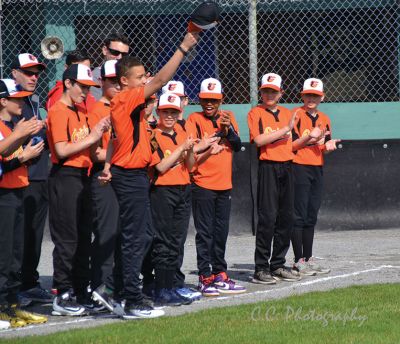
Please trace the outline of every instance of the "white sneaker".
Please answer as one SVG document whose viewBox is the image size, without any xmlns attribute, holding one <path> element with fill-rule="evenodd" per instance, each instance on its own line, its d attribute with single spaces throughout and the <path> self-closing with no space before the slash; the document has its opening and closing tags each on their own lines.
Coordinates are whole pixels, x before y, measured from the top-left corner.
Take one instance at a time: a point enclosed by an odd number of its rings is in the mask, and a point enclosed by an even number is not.
<svg viewBox="0 0 400 344">
<path fill-rule="evenodd" d="M 164 311 L 160 309 L 155 309 L 151 306 L 145 300 L 141 300 L 143 301 L 136 304 L 131 304 L 125 305 L 124 309 L 124 313 L 121 317 L 126 320 L 137 319 L 147 319 L 156 318 L 165 315 Z"/>
<path fill-rule="evenodd" d="M 11 326 L 10 322 L 8 321 L 0 320 L 0 330 L 5 330 L 10 328 Z"/>
<path fill-rule="evenodd" d="M 308 266 L 311 269 L 315 271 L 316 271 L 317 274 L 326 274 L 330 273 L 331 269 L 327 268 L 323 268 L 322 266 L 317 263 L 314 257 L 312 257 L 306 262 L 305 262 Z"/>
<path fill-rule="evenodd" d="M 307 276 L 315 276 L 317 273 L 318 272 L 314 270 L 305 262 L 304 258 L 301 258 L 296 264 L 295 262 L 292 269 L 298 272 L 302 275 Z"/>
</svg>

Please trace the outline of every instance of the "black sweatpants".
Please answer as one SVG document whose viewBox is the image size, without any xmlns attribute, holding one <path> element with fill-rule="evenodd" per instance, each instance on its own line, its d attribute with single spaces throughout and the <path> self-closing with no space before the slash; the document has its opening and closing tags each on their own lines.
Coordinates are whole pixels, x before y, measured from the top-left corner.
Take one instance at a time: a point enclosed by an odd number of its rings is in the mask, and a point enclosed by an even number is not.
<svg viewBox="0 0 400 344">
<path fill-rule="evenodd" d="M 23 255 L 24 233 L 24 214 L 23 197 L 24 189 L 10 189 L 0 188 L 0 267 L 0 308 L 3 309 L 12 304 L 17 304 L 17 297 L 21 284 L 21 279 L 20 272 Z"/>
<path fill-rule="evenodd" d="M 91 181 L 91 190 L 93 210 L 93 231 L 94 237 L 92 242 L 91 267 L 91 285 L 92 291 L 106 281 L 109 276 L 113 274 L 114 258 L 114 253 L 118 231 L 119 211 L 118 202 L 114 190 L 110 184 L 104 185 L 100 185 L 98 178 L 102 171 L 102 168 L 94 168 Z"/>
<path fill-rule="evenodd" d="M 190 185 L 181 185 L 177 186 L 153 186 L 151 192 L 152 216 L 155 233 L 152 256 L 156 274 L 156 289 L 166 288 L 171 289 L 174 281 L 176 272 L 179 267 L 179 256 L 182 240 L 186 237 L 190 218 L 191 196 L 191 192 Z M 165 275 L 160 278 L 159 277 L 160 270 Z"/>
<path fill-rule="evenodd" d="M 211 190 L 203 188 L 195 184 L 192 184 L 192 206 L 194 223 L 196 230 L 196 238 L 197 262 L 199 274 L 208 278 L 212 274 L 216 274 L 227 271 L 227 264 L 225 260 L 225 256 L 226 244 L 229 231 L 229 221 L 231 205 L 231 189 L 225 190 Z"/>
<path fill-rule="evenodd" d="M 293 222 L 294 192 L 292 168 L 292 162 L 259 161 L 258 174 L 258 222 L 256 234 L 255 265 L 255 270 L 273 271 L 284 266 L 286 261 L 285 257 L 289 248 Z M 271 246 L 273 240 L 272 256 L 271 253 Z"/>
<path fill-rule="evenodd" d="M 39 275 L 37 268 L 40 260 L 42 243 L 45 224 L 48 211 L 48 186 L 47 179 L 43 181 L 30 181 L 30 185 L 25 189 L 24 196 L 24 212 L 25 216 L 24 223 L 24 250 L 22 266 L 22 290 L 27 290 L 35 287 L 39 285 Z"/>
<path fill-rule="evenodd" d="M 112 165 L 111 172 L 113 177 L 111 183 L 117 197 L 120 212 L 121 248 L 120 252 L 121 256 L 123 280 L 123 294 L 128 304 L 133 304 L 142 300 L 143 296 L 140 287 L 140 274 L 144 257 L 147 252 L 152 239 L 153 233 L 151 223 L 150 204 L 149 187 L 150 187 L 147 168 L 135 169 L 126 169 Z"/>
<path fill-rule="evenodd" d="M 87 175 L 87 169 L 64 166 L 53 165 L 50 174 L 49 181 L 49 221 L 51 237 L 54 244 L 53 257 L 53 287 L 59 290 L 59 295 L 73 287 L 76 294 L 81 294 L 85 292 L 90 281 L 90 269 L 89 264 L 91 243 L 92 223 L 92 211 L 90 189 L 90 179 Z"/>
<path fill-rule="evenodd" d="M 294 211 L 294 230 L 292 236 L 292 244 L 296 262 L 301 258 L 305 258 L 307 261 L 312 255 L 312 251 L 314 234 L 314 230 L 317 220 L 318 212 L 321 204 L 323 187 L 323 166 L 317 166 L 294 164 L 293 165 L 295 192 Z"/>
</svg>

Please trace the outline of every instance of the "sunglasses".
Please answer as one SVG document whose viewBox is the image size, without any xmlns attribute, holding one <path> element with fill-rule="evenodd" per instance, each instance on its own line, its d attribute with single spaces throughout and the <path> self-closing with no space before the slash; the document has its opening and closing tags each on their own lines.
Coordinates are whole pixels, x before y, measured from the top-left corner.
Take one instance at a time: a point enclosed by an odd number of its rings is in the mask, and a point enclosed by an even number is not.
<svg viewBox="0 0 400 344">
<path fill-rule="evenodd" d="M 38 77 L 40 75 L 40 71 L 36 72 L 22 69 L 19 69 L 20 72 L 29 77 L 34 76 Z"/>
<path fill-rule="evenodd" d="M 118 50 L 113 49 L 109 47 L 106 49 L 108 49 L 111 54 L 111 55 L 115 56 L 119 56 L 119 55 L 123 56 L 127 56 L 128 54 L 128 52 L 122 52 Z"/>
</svg>

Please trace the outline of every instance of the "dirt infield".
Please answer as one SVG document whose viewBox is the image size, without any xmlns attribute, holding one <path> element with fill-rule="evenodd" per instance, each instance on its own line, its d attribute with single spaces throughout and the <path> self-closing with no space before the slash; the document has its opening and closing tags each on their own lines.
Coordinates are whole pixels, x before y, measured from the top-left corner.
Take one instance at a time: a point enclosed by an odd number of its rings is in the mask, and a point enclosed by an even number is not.
<svg viewBox="0 0 400 344">
<path fill-rule="evenodd" d="M 278 299 L 293 295 L 344 287 L 352 285 L 383 283 L 400 283 L 400 229 L 390 229 L 386 230 L 350 231 L 316 232 L 314 255 L 320 259 L 321 264 L 331 267 L 331 274 L 305 278 L 297 282 L 281 282 L 273 286 L 266 286 L 253 284 L 249 281 L 254 269 L 253 260 L 255 238 L 249 235 L 231 236 L 228 241 L 227 250 L 227 260 L 230 277 L 247 286 L 247 293 L 234 296 L 203 299 L 191 305 L 165 309 L 167 316 L 174 316 L 214 307 L 218 307 Z M 6 338 L 19 336 L 40 335 L 77 328 L 91 327 L 113 322 L 122 321 L 109 315 L 91 316 L 78 318 L 50 316 L 48 323 L 14 330 L 0 331 L 0 338 Z M 188 236 L 184 268 L 187 282 L 193 286 L 197 283 L 196 266 L 196 255 L 193 236 Z M 44 287 L 49 288 L 51 284 L 52 263 L 51 259 L 52 243 L 46 239 L 43 245 L 42 259 L 40 265 L 40 271 Z M 47 314 L 51 314 L 51 305 L 29 307 L 29 309 Z M 293 258 L 291 248 L 288 255 L 288 265 Z"/>
</svg>

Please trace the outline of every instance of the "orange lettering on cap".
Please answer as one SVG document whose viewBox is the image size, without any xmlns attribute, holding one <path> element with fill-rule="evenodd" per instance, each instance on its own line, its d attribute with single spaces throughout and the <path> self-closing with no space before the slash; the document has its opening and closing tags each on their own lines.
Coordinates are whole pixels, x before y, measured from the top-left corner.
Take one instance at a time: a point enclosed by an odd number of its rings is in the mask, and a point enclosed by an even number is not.
<svg viewBox="0 0 400 344">
<path fill-rule="evenodd" d="M 171 91 L 175 90 L 175 89 L 177 85 L 178 84 L 171 83 L 170 85 L 169 83 L 168 90 Z"/>
<path fill-rule="evenodd" d="M 211 91 L 215 89 L 216 83 L 209 83 L 207 89 Z"/>
<path fill-rule="evenodd" d="M 316 88 L 318 86 L 319 82 L 317 81 L 311 81 L 310 86 L 314 88 Z"/>
<path fill-rule="evenodd" d="M 273 82 L 274 81 L 276 77 L 274 76 L 268 76 L 267 81 L 269 82 Z"/>
<path fill-rule="evenodd" d="M 168 102 L 173 103 L 174 103 L 176 97 L 171 95 L 172 96 L 168 96 Z"/>
</svg>

